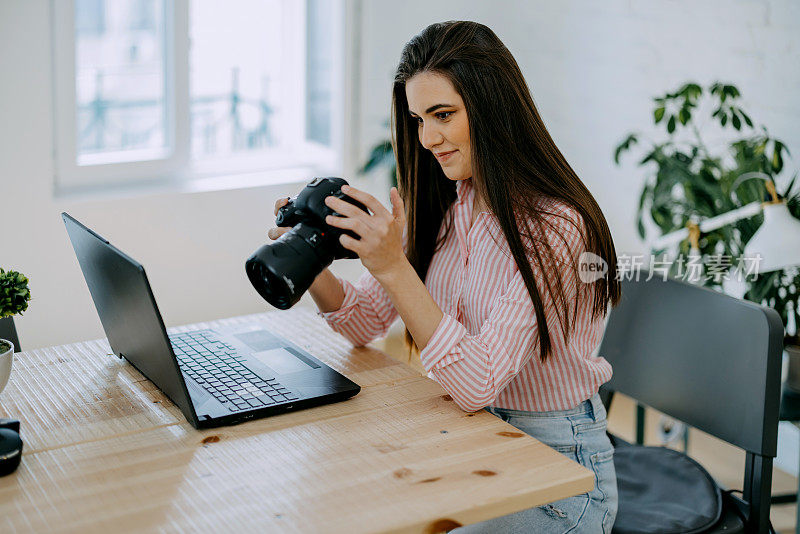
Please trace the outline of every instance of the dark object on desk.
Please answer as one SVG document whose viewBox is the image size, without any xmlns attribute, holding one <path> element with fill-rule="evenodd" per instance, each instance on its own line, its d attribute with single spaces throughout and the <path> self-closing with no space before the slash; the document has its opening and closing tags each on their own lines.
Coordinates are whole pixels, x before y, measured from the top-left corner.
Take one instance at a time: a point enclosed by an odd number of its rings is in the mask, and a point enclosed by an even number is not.
<svg viewBox="0 0 800 534">
<path fill-rule="evenodd" d="M 20 427 L 18 420 L 6 419 L 0 419 L 0 477 L 5 476 L 15 471 L 19 465 L 22 457 L 23 443 L 19 435 Z"/>
<path fill-rule="evenodd" d="M 267 331 L 260 324 L 238 324 L 228 327 L 184 332 L 168 336 L 143 266 L 67 214 L 62 216 L 110 345 L 115 354 L 126 359 L 157 386 L 179 407 L 189 422 L 197 428 L 226 425 L 344 400 L 358 393 L 360 387 L 295 344 Z"/>
<path fill-rule="evenodd" d="M 19 340 L 12 317 L 7 317 L 0 319 L 0 339 L 5 339 L 11 342 L 15 346 L 14 352 L 21 352 Z"/>
<path fill-rule="evenodd" d="M 708 532 L 770 532 L 769 511 L 773 459 L 776 455 L 783 328 L 779 315 L 773 310 L 710 290 L 674 280 L 665 281 L 654 278 L 647 282 L 643 278 L 636 281 L 623 281 L 621 302 L 611 312 L 599 353 L 613 365 L 613 378 L 601 388 L 601 396 L 608 409 L 614 392 L 618 391 L 652 408 L 745 450 L 746 464 L 742 499 L 724 491 L 722 517 Z M 663 514 L 664 502 L 648 502 L 624 480 L 618 480 L 620 500 L 614 532 L 631 532 L 626 517 L 652 510 L 653 522 Z M 660 473 L 646 471 L 644 466 L 639 471 L 639 484 L 658 484 Z M 673 501 L 684 499 L 688 491 L 674 488 Z M 652 523 L 650 532 L 675 532 Z"/>
<path fill-rule="evenodd" d="M 330 177 L 326 178 L 316 178 L 310 183 L 293 199 L 279 209 L 276 224 L 280 227 L 293 227 L 275 242 L 263 245 L 246 261 L 245 268 L 248 278 L 258 293 L 274 307 L 285 310 L 297 303 L 319 274 L 336 259 L 357 258 L 355 253 L 341 245 L 339 238 L 343 233 L 358 240 L 357 234 L 328 225 L 325 221 L 327 215 L 340 215 L 324 203 L 328 195 L 341 198 L 367 212 L 367 207 L 341 192 L 341 187 L 348 182 L 342 178 Z"/>
</svg>

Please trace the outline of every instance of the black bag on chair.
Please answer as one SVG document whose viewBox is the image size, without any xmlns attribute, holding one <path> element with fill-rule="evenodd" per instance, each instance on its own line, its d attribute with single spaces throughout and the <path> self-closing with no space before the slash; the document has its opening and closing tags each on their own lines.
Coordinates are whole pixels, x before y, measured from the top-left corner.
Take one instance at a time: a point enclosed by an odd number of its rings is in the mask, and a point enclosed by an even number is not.
<svg viewBox="0 0 800 534">
<path fill-rule="evenodd" d="M 614 459 L 619 493 L 619 506 L 613 532 L 619 534 L 695 534 L 719 531 L 729 533 L 744 532 L 744 511 L 731 495 L 731 491 L 722 490 L 710 474 L 697 462 L 682 452 L 664 447 L 641 446 L 628 443 L 615 436 L 609 436 L 615 447 Z"/>
<path fill-rule="evenodd" d="M 722 495 L 719 487 L 702 466 L 681 452 L 666 448 L 630 445 L 616 438 L 614 442 L 615 448 L 614 459 L 619 491 L 619 506 L 613 532 L 621 534 L 657 533 L 664 534 L 684 534 L 705 532 L 719 521 L 722 513 Z"/>
</svg>

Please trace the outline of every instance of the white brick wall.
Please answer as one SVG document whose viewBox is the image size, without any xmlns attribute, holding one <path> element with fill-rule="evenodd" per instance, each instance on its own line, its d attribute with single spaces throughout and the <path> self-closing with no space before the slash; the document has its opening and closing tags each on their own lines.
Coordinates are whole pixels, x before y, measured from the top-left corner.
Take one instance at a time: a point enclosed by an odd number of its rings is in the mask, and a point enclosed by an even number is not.
<svg viewBox="0 0 800 534">
<path fill-rule="evenodd" d="M 763 123 L 800 158 L 800 2 L 791 0 L 759 1 L 752 0 L 682 1 L 653 0 L 579 1 L 440 1 L 433 3 L 420 0 L 405 1 L 364 0 L 362 17 L 361 116 L 359 147 L 362 159 L 368 147 L 385 133 L 382 123 L 388 117 L 392 76 L 404 43 L 431 22 L 454 19 L 476 20 L 490 26 L 511 50 L 523 70 L 538 108 L 559 147 L 598 200 L 609 221 L 619 251 L 636 252 L 644 249 L 635 231 L 634 215 L 644 173 L 629 160 L 623 168 L 614 167 L 611 154 L 616 143 L 630 130 L 648 130 L 651 120 L 651 98 L 692 79 L 704 85 L 717 79 L 734 83 L 743 93 L 743 106 L 757 123 Z M 796 160 L 787 165 L 797 170 Z"/>
</svg>

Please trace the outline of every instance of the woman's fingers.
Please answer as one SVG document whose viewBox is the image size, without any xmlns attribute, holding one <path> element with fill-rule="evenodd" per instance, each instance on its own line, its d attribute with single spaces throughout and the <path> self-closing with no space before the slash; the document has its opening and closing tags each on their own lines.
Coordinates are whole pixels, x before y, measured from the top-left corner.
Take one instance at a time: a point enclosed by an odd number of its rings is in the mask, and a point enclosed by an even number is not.
<svg viewBox="0 0 800 534">
<path fill-rule="evenodd" d="M 362 242 L 349 236 L 345 234 L 342 234 L 339 239 L 339 240 L 343 247 L 352 251 L 361 256 L 363 252 L 361 248 L 362 246 Z"/>
<path fill-rule="evenodd" d="M 273 240 L 277 239 L 284 234 L 293 229 L 290 227 L 275 227 L 268 230 L 268 237 Z"/>
<path fill-rule="evenodd" d="M 281 198 L 276 201 L 274 209 L 274 213 L 277 217 L 278 212 L 280 208 L 288 203 L 289 199 L 288 197 L 286 198 Z"/>
<path fill-rule="evenodd" d="M 339 217 L 328 215 L 325 220 L 329 225 L 344 229 L 351 230 L 360 236 L 364 236 L 367 230 L 367 228 L 363 221 L 354 218 L 346 217 Z"/>
<path fill-rule="evenodd" d="M 360 208 L 349 202 L 330 195 L 325 200 L 326 205 L 342 215 L 353 218 L 365 217 L 369 217 L 369 214 L 365 212 Z"/>
<path fill-rule="evenodd" d="M 277 239 L 285 233 L 292 229 L 289 227 L 275 227 L 268 230 L 268 237 L 273 240 Z M 285 205 L 289 203 L 289 197 L 279 198 L 275 203 L 274 210 L 274 214 L 277 216 L 279 209 Z"/>
<path fill-rule="evenodd" d="M 342 186 L 342 192 L 365 205 L 375 214 L 386 215 L 390 215 L 387 209 L 373 196 L 350 186 Z"/>
<path fill-rule="evenodd" d="M 395 219 L 396 220 L 401 223 L 401 227 L 405 225 L 405 212 L 404 203 L 396 187 L 392 187 L 390 191 L 390 197 L 392 204 L 392 214 Z"/>
</svg>

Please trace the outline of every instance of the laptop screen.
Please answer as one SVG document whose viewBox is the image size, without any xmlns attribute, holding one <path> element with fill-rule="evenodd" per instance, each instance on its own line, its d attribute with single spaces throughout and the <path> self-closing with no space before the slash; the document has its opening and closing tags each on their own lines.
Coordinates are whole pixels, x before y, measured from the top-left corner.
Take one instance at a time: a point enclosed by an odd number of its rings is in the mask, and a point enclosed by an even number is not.
<svg viewBox="0 0 800 534">
<path fill-rule="evenodd" d="M 159 388 L 179 407 L 189 422 L 197 426 L 197 417 L 183 378 L 175 358 L 145 272 L 141 265 L 66 213 L 61 213 L 80 266 L 110 345 L 115 354 L 126 359 Z"/>
</svg>

